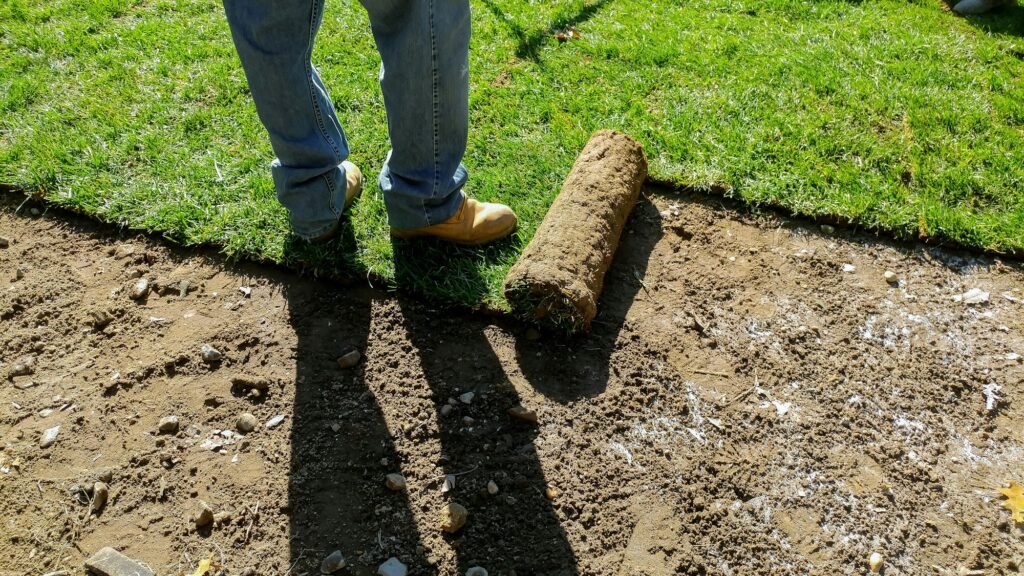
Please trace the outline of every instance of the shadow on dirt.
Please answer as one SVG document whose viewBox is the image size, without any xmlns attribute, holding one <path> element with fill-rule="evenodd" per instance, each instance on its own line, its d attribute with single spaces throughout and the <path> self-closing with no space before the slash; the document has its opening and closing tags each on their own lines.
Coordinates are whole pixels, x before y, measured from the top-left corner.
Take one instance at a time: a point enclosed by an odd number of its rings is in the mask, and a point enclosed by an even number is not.
<svg viewBox="0 0 1024 576">
<path fill-rule="evenodd" d="M 516 57 L 523 59 L 528 59 L 536 63 L 540 63 L 540 48 L 547 39 L 560 31 L 570 29 L 591 19 L 610 0 L 598 0 L 593 3 L 584 5 L 575 13 L 561 15 L 551 22 L 545 29 L 528 31 L 506 13 L 492 0 L 483 0 L 484 4 L 489 10 L 504 26 L 508 28 L 511 35 L 516 39 L 517 45 L 515 52 Z"/>
<path fill-rule="evenodd" d="M 591 334 L 568 339 L 555 337 L 532 341 L 526 338 L 519 338 L 516 346 L 519 365 L 531 386 L 548 397 L 563 403 L 597 396 L 604 392 L 611 376 L 609 370 L 611 357 L 619 347 L 618 339 L 630 308 L 644 287 L 643 282 L 652 250 L 662 236 L 661 218 L 657 209 L 646 197 L 641 197 L 628 221 L 612 264 L 605 278 L 605 289 L 598 304 L 598 311 Z"/>
</svg>

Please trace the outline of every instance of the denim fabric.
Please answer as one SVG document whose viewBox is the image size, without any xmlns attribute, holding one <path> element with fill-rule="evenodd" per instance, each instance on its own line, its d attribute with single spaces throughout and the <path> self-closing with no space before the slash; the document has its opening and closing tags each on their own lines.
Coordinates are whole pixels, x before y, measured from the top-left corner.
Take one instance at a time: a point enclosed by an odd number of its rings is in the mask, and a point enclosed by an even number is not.
<svg viewBox="0 0 1024 576">
<path fill-rule="evenodd" d="M 443 222 L 459 210 L 468 173 L 461 162 L 466 147 L 468 124 L 468 52 L 471 29 L 469 0 L 360 0 L 369 14 L 374 38 L 382 59 L 380 79 L 388 118 L 388 127 L 392 148 L 379 176 L 391 227 L 415 228 Z M 349 157 L 348 145 L 329 96 L 311 60 L 314 42 L 323 17 L 323 0 L 223 0 L 228 21 L 261 121 L 268 131 L 276 157 L 271 167 L 279 200 L 288 210 L 296 234 L 311 239 L 334 227 L 344 208 L 346 181 L 341 162 Z"/>
</svg>

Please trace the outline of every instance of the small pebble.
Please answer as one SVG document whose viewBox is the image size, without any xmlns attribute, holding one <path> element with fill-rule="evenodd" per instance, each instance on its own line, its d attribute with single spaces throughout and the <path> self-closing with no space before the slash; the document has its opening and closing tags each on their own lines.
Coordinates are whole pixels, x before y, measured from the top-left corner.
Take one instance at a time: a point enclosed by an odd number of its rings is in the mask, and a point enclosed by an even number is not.
<svg viewBox="0 0 1024 576">
<path fill-rule="evenodd" d="M 132 300 L 140 300 L 146 298 L 150 291 L 150 286 L 147 279 L 144 278 L 139 280 L 133 287 L 129 295 Z"/>
<path fill-rule="evenodd" d="M 890 284 L 895 285 L 899 283 L 899 279 L 896 273 L 889 271 L 884 271 L 884 277 L 885 281 Z"/>
<path fill-rule="evenodd" d="M 244 434 L 250 433 L 257 427 L 258 423 L 257 419 L 253 414 L 246 412 L 239 416 L 236 422 L 236 429 L 240 432 Z"/>
<path fill-rule="evenodd" d="M 109 495 L 109 487 L 103 482 L 96 482 L 93 487 L 93 494 L 91 504 L 91 509 L 93 513 L 97 513 L 101 511 L 107 502 Z"/>
<path fill-rule="evenodd" d="M 462 420 L 464 425 L 467 426 L 471 426 L 475 423 L 475 419 L 469 416 L 465 416 Z"/>
<path fill-rule="evenodd" d="M 470 391 L 463 394 L 459 396 L 459 401 L 467 405 L 471 404 L 475 396 L 474 392 Z"/>
<path fill-rule="evenodd" d="M 545 497 L 549 500 L 555 500 L 560 493 L 554 487 L 548 486 L 545 491 Z"/>
<path fill-rule="evenodd" d="M 869 558 L 869 567 L 872 573 L 879 573 L 884 560 L 883 556 L 877 552 L 873 552 Z"/>
<path fill-rule="evenodd" d="M 441 493 L 447 493 L 451 491 L 455 488 L 457 481 L 457 476 L 450 474 L 446 475 L 441 487 Z"/>
<path fill-rule="evenodd" d="M 272 429 L 278 426 L 284 421 L 286 415 L 277 415 L 268 420 L 265 424 L 265 428 Z"/>
<path fill-rule="evenodd" d="M 0 248 L 4 248 L 5 249 L 9 247 L 10 243 L 9 239 L 5 237 L 0 237 Z"/>
<path fill-rule="evenodd" d="M 340 570 L 345 567 L 346 562 L 342 553 L 340 550 L 335 550 L 323 560 L 320 568 L 321 574 L 331 574 Z"/>
<path fill-rule="evenodd" d="M 499 494 L 499 488 L 497 484 L 492 480 L 487 483 L 487 492 L 493 496 Z"/>
<path fill-rule="evenodd" d="M 483 568 L 478 566 L 473 566 L 475 567 L 471 567 L 466 571 L 465 576 L 489 576 L 487 570 Z"/>
<path fill-rule="evenodd" d="M 202 358 L 205 362 L 210 363 L 218 362 L 222 360 L 223 356 L 222 352 L 208 344 L 202 344 L 201 351 Z"/>
<path fill-rule="evenodd" d="M 361 353 L 357 350 L 351 350 L 337 359 L 337 363 L 341 369 L 346 369 L 351 368 L 357 365 L 361 358 Z"/>
<path fill-rule="evenodd" d="M 202 528 L 211 525 L 214 521 L 214 513 L 210 506 L 205 501 L 199 500 L 199 510 L 196 515 L 195 520 L 195 526 L 198 528 Z"/>
<path fill-rule="evenodd" d="M 388 489 L 396 492 L 405 490 L 407 485 L 405 477 L 403 475 L 396 473 L 386 475 L 385 483 Z"/>
<path fill-rule="evenodd" d="M 529 423 L 537 424 L 539 420 L 537 413 L 527 409 L 521 405 L 517 405 L 509 410 L 509 414 L 512 418 Z"/>
<path fill-rule="evenodd" d="M 449 503 L 442 512 L 440 528 L 445 532 L 450 533 L 458 532 L 466 524 L 468 517 L 468 509 L 457 503 Z"/>
<path fill-rule="evenodd" d="M 60 426 L 55 426 L 44 431 L 41 437 L 40 444 L 41 448 L 47 448 L 53 445 L 55 442 L 59 433 Z"/>
<path fill-rule="evenodd" d="M 161 418 L 158 424 L 158 431 L 162 434 L 176 434 L 179 429 L 179 420 L 177 416 L 167 416 L 162 418 Z"/>
<path fill-rule="evenodd" d="M 453 409 L 452 405 L 446 404 L 441 407 L 440 412 L 441 416 L 446 416 L 450 415 L 453 410 Z"/>
<path fill-rule="evenodd" d="M 820 228 L 823 233 L 828 234 L 832 234 L 835 232 L 835 228 L 831 225 L 823 224 Z"/>
<path fill-rule="evenodd" d="M 387 561 L 380 565 L 377 572 L 378 576 L 407 576 L 408 570 L 406 566 L 395 557 L 391 557 Z"/>
</svg>

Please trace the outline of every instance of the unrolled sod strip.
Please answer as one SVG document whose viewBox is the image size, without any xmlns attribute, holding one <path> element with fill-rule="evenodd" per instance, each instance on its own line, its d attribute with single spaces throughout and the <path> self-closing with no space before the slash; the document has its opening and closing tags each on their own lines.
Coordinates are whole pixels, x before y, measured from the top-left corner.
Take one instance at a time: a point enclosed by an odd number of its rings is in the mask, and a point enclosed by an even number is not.
<svg viewBox="0 0 1024 576">
<path fill-rule="evenodd" d="M 641 145 L 626 135 L 618 132 L 603 130 L 594 134 L 576 161 L 560 192 L 532 240 L 505 279 L 505 295 L 516 314 L 543 324 L 573 331 L 588 330 L 596 314 L 605 275 L 611 263 L 626 221 L 636 202 L 647 175 L 647 162 Z"/>
</svg>

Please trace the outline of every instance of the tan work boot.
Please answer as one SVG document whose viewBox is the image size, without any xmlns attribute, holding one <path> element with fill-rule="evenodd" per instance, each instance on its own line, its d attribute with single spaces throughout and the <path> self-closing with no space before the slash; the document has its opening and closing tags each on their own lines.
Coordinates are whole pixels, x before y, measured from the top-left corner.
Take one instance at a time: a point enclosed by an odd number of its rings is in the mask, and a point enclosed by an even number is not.
<svg viewBox="0 0 1024 576">
<path fill-rule="evenodd" d="M 347 210 L 361 194 L 363 189 L 364 179 L 361 171 L 356 165 L 346 160 L 341 164 L 345 171 L 346 179 L 346 192 L 344 210 Z M 322 243 L 334 237 L 340 228 L 341 223 L 340 219 L 332 228 L 315 238 L 308 240 L 313 243 Z"/>
<path fill-rule="evenodd" d="M 470 198 L 466 198 L 457 213 L 445 222 L 425 227 L 409 229 L 391 229 L 391 236 L 404 239 L 429 236 L 462 245 L 476 246 L 486 244 L 508 236 L 514 231 L 517 225 L 517 217 L 509 207 L 501 204 L 479 202 Z"/>
</svg>

